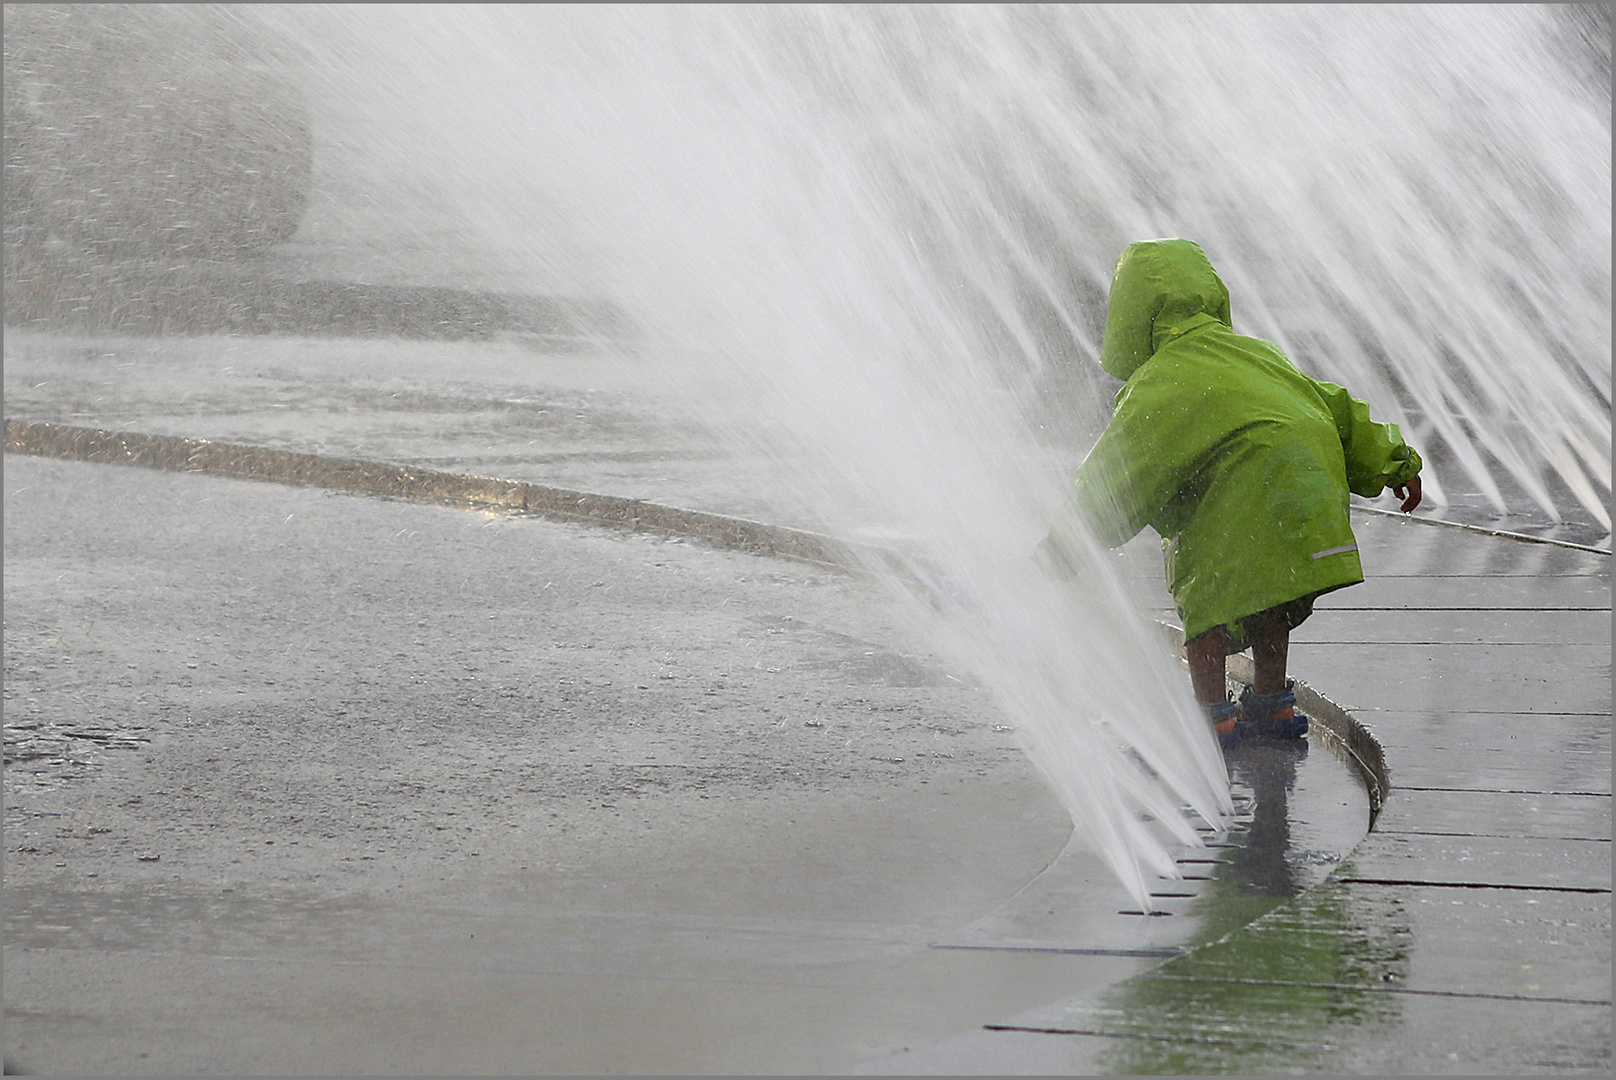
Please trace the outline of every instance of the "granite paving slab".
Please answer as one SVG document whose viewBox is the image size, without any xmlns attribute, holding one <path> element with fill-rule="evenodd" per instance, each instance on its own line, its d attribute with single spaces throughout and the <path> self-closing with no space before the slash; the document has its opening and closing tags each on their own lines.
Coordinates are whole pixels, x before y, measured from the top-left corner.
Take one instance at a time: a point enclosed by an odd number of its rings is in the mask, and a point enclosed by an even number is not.
<svg viewBox="0 0 1616 1080">
<path fill-rule="evenodd" d="M 1607 839 L 1546 839 L 1530 837 L 1487 835 L 1427 835 L 1375 832 L 1366 838 L 1337 871 L 1343 880 L 1474 887 L 1503 886 L 1529 889 L 1574 890 L 1609 894 L 1611 879 L 1611 842 Z"/>
<path fill-rule="evenodd" d="M 1375 823 L 1378 833 L 1471 834 L 1609 841 L 1611 834 L 1611 797 L 1607 794 L 1566 794 L 1465 789 L 1437 790 L 1410 788 L 1406 782 L 1395 787 L 1395 796 L 1387 801 Z"/>
<path fill-rule="evenodd" d="M 1443 610 L 1547 610 L 1592 611 L 1609 610 L 1611 599 L 1610 581 L 1594 575 L 1534 576 L 1399 577 L 1367 573 L 1365 582 L 1321 597 L 1316 606 L 1317 611 L 1394 609 Z"/>
<path fill-rule="evenodd" d="M 1609 716 L 1602 713 L 1571 715 L 1535 715 L 1523 720 L 1519 714 L 1473 713 L 1459 715 L 1437 712 L 1413 714 L 1384 710 L 1359 714 L 1385 750 L 1394 782 L 1400 785 L 1503 791 L 1538 790 L 1610 794 L 1612 742 Z"/>
<path fill-rule="evenodd" d="M 1553 608 L 1545 610 L 1442 610 L 1420 609 L 1388 610 L 1355 610 L 1351 619 L 1338 618 L 1326 607 L 1296 629 L 1291 638 L 1295 645 L 1385 644 L 1602 645 L 1609 639 L 1609 613 L 1606 609 L 1572 610 Z"/>
<path fill-rule="evenodd" d="M 1350 711 L 1389 707 L 1400 712 L 1497 713 L 1501 702 L 1510 701 L 1518 715 L 1609 714 L 1611 699 L 1609 648 L 1595 645 L 1548 645 L 1352 644 L 1318 645 L 1297 642 L 1291 649 L 1291 670 L 1310 684 L 1330 686 L 1331 697 Z M 1321 670 L 1330 672 L 1327 682 L 1317 674 Z"/>
</svg>

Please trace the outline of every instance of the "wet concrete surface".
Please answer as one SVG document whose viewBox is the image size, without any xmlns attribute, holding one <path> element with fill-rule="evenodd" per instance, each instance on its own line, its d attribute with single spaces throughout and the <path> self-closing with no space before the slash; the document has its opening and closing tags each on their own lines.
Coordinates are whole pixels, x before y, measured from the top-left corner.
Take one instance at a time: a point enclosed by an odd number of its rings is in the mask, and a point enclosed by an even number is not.
<svg viewBox="0 0 1616 1080">
<path fill-rule="evenodd" d="M 826 1071 L 898 1039 L 929 1040 L 992 1010 L 1135 972 L 1139 959 L 933 951 L 932 938 L 992 907 L 1061 850 L 1070 826 L 978 691 L 891 644 L 904 637 L 858 583 L 842 576 L 661 539 L 249 483 L 69 462 L 7 457 L 7 718 L 68 736 L 54 747 L 28 728 L 7 769 L 6 933 L 7 1053 L 18 1065 L 55 1072 L 298 1071 Z M 74 736 L 116 729 L 124 745 Z"/>
<path fill-rule="evenodd" d="M 825 526 L 811 505 L 791 500 L 792 485 L 766 461 L 737 454 L 711 430 L 674 373 L 652 358 L 615 353 L 538 351 L 521 341 L 465 343 L 384 340 L 86 337 L 63 337 L 7 327 L 5 384 L 8 417 L 222 441 L 543 483 L 813 529 Z"/>
<path fill-rule="evenodd" d="M 675 541 L 296 489 L 6 455 L 6 1056 L 50 1071 L 959 1072 L 1606 1072 L 1609 1052 L 1609 557 L 1361 515 L 1369 584 L 1333 595 L 1297 637 L 1292 670 L 1361 717 L 1385 748 L 1394 786 L 1375 832 L 1337 868 L 1364 802 L 1310 776 L 1350 775 L 1319 748 L 1300 762 L 1259 746 L 1230 761 L 1237 796 L 1285 814 L 1236 821 L 1219 882 L 1196 884 L 1197 925 L 1093 914 L 1113 897 L 1067 845 L 1065 818 L 980 694 L 928 656 L 869 592 L 841 575 Z M 534 354 L 520 345 L 55 338 L 7 332 L 7 415 L 390 460 L 557 483 L 813 528 L 816 520 L 676 407 L 645 397 L 632 361 Z"/>
<path fill-rule="evenodd" d="M 44 248 L 28 249 L 7 244 L 6 251 L 7 325 L 47 331 L 160 335 L 177 333 L 267 336 L 328 335 L 445 340 L 523 339 L 555 348 L 582 341 L 622 337 L 631 332 L 621 313 L 609 305 L 560 298 L 409 284 L 380 285 L 354 280 L 316 280 L 273 273 L 273 265 L 246 268 L 226 262 L 108 264 L 97 259 Z"/>
</svg>

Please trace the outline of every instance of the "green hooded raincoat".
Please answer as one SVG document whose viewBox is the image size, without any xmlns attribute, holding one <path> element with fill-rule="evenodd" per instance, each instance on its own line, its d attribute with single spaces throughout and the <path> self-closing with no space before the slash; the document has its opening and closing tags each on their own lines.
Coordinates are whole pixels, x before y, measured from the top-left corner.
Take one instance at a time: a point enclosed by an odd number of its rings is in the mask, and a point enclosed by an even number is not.
<svg viewBox="0 0 1616 1080">
<path fill-rule="evenodd" d="M 1124 380 L 1111 422 L 1075 474 L 1075 504 L 1102 543 L 1119 547 L 1148 524 L 1162 536 L 1167 576 L 1188 639 L 1219 625 L 1228 625 L 1231 653 L 1250 645 L 1244 618 L 1277 606 L 1285 609 L 1293 627 L 1309 616 L 1315 596 L 1364 580 L 1348 515 L 1349 491 L 1368 497 L 1407 482 L 1421 469 L 1420 457 L 1404 443 L 1396 425 L 1371 423 L 1368 407 L 1338 386 L 1313 380 L 1296 369 L 1276 345 L 1232 332 L 1228 291 L 1198 244 L 1173 238 L 1132 244 L 1121 256 L 1114 274 L 1100 362 L 1107 372 Z"/>
</svg>

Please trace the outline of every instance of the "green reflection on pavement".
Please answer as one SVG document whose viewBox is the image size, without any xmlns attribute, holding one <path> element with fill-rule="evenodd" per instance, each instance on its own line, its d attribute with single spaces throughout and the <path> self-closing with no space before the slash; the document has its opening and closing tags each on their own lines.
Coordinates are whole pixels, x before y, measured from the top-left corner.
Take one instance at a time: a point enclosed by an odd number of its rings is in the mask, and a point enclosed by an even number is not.
<svg viewBox="0 0 1616 1080">
<path fill-rule="evenodd" d="M 1229 756 L 1232 786 L 1249 792 L 1254 812 L 1248 824 L 1231 832 L 1226 865 L 1196 904 L 1201 929 L 1193 951 L 1105 991 L 1092 1008 L 1074 1007 L 1066 1018 L 1071 1030 L 1108 1036 L 1093 1063 L 1102 1071 L 1123 1074 L 1210 1074 L 1330 1071 L 1338 1047 L 1397 1023 L 1402 1006 L 1398 995 L 1385 992 L 1406 978 L 1409 920 L 1399 901 L 1374 905 L 1333 879 L 1319 883 L 1323 868 L 1307 865 L 1304 838 L 1292 836 L 1288 801 L 1306 745 L 1256 744 Z"/>
</svg>

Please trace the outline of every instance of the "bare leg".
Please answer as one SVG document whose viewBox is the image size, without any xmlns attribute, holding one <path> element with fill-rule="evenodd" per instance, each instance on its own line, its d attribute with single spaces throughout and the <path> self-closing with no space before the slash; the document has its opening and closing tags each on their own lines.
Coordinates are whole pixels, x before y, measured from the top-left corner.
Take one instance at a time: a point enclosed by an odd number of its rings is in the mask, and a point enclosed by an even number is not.
<svg viewBox="0 0 1616 1080">
<path fill-rule="evenodd" d="M 1254 664 L 1254 692 L 1263 695 L 1278 693 L 1285 689 L 1288 657 L 1289 625 L 1283 615 L 1278 609 L 1269 609 L 1252 618 L 1252 652 Z"/>
<path fill-rule="evenodd" d="M 1197 701 L 1204 705 L 1221 703 L 1228 699 L 1225 669 L 1227 634 L 1226 627 L 1219 625 L 1186 642 L 1186 653 L 1193 687 Z"/>
</svg>

